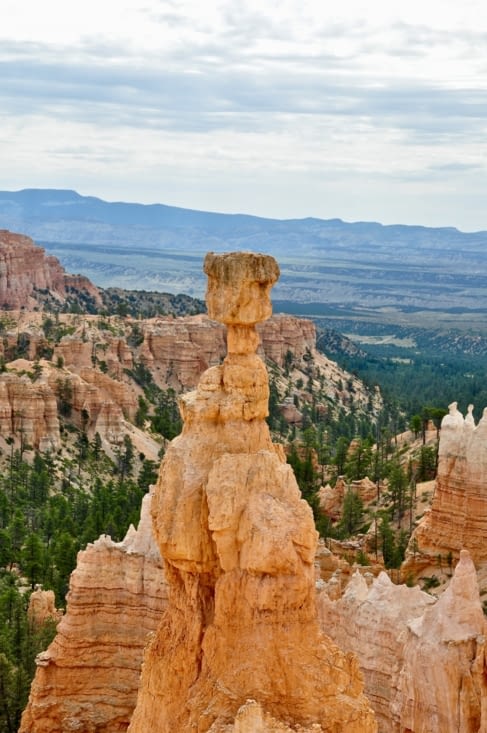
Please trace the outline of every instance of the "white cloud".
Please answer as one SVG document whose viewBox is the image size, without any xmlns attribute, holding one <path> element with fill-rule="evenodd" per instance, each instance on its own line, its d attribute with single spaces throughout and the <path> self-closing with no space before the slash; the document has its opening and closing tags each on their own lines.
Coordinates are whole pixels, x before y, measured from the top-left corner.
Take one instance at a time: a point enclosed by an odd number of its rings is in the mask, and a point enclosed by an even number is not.
<svg viewBox="0 0 487 733">
<path fill-rule="evenodd" d="M 308 0 L 195 2 L 184 0 L 157 2 L 125 0 L 73 4 L 54 0 L 4 0 L 0 45 L 0 153 L 2 157 L 1 188 L 40 186 L 83 188 L 83 192 L 102 196 L 282 216 L 332 216 L 412 223 L 457 225 L 466 229 L 487 228 L 487 215 L 476 194 L 486 184 L 487 56 L 487 11 L 481 2 L 444 0 L 374 3 L 344 0 L 337 6 Z M 458 205 L 451 207 L 455 191 Z"/>
</svg>

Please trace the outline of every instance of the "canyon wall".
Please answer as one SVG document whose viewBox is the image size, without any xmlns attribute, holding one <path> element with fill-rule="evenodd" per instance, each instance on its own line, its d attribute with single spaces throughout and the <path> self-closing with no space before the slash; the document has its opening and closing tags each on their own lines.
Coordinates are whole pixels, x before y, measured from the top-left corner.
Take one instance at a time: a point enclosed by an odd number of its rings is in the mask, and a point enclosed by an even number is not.
<svg viewBox="0 0 487 733">
<path fill-rule="evenodd" d="M 0 307 L 9 309 L 32 308 L 39 304 L 36 291 L 48 291 L 61 302 L 65 300 L 68 289 L 87 293 L 101 305 L 101 297 L 99 291 L 88 279 L 81 276 L 67 275 L 58 259 L 52 256 L 47 256 L 44 249 L 36 245 L 29 237 L 13 233 L 6 230 L 0 230 Z"/>
<path fill-rule="evenodd" d="M 226 330 L 224 324 L 211 320 L 205 315 L 179 317 L 160 317 L 141 322 L 141 327 L 144 334 L 144 341 L 140 350 L 140 357 L 149 368 L 159 370 L 169 382 L 173 377 L 173 383 L 184 388 L 195 387 L 202 373 L 209 367 L 221 363 L 226 353 Z M 272 361 L 282 368 L 289 351 L 295 360 L 299 361 L 307 352 L 316 354 L 316 330 L 312 321 L 284 315 L 276 315 L 263 323 L 257 324 L 257 331 L 260 336 L 259 355 Z"/>
<path fill-rule="evenodd" d="M 103 536 L 78 554 L 77 566 L 71 577 L 66 614 L 59 623 L 56 637 L 46 651 L 41 653 L 36 660 L 37 668 L 28 703 L 23 715 L 19 733 L 63 733 L 67 731 L 115 733 L 126 730 L 135 704 L 143 652 L 148 635 L 156 629 L 167 601 L 166 585 L 159 551 L 153 540 L 150 515 L 150 494 L 143 499 L 140 523 L 136 532 L 132 526 L 121 543 L 114 543 L 108 536 Z"/>
<path fill-rule="evenodd" d="M 0 436 L 6 438 L 14 435 L 18 436 L 23 446 L 44 450 L 54 450 L 60 446 L 60 426 L 58 416 L 57 402 L 55 393 L 46 380 L 32 381 L 28 376 L 15 373 L 1 373 L 0 378 Z"/>
</svg>

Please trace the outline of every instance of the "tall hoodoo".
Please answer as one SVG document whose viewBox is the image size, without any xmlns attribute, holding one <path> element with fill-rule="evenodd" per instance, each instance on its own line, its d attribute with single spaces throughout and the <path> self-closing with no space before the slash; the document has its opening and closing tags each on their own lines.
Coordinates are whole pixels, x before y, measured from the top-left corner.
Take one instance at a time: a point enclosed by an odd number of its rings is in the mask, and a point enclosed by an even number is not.
<svg viewBox="0 0 487 733">
<path fill-rule="evenodd" d="M 162 464 L 152 510 L 154 532 L 164 558 L 169 586 L 169 604 L 158 631 L 146 652 L 138 700 L 129 730 L 133 733 L 226 732 L 255 729 L 246 719 L 258 720 L 258 731 L 295 730 L 322 732 L 373 733 L 376 722 L 362 691 L 362 682 L 355 657 L 343 653 L 319 629 L 316 617 L 313 562 L 317 539 L 311 511 L 301 496 L 294 476 L 278 446 L 273 446 L 267 425 L 268 382 L 266 368 L 256 353 L 259 341 L 255 325 L 271 315 L 269 292 L 280 273 L 273 257 L 249 253 L 209 254 L 204 265 L 208 278 L 207 300 L 209 315 L 227 325 L 228 353 L 222 365 L 210 368 L 202 375 L 197 391 L 182 396 L 180 405 L 184 423 L 182 434 L 170 444 Z"/>
<path fill-rule="evenodd" d="M 410 573 L 415 576 L 438 572 L 438 564 L 456 562 L 462 549 L 468 550 L 477 567 L 479 579 L 483 586 L 487 573 L 487 544 L 485 540 L 487 528 L 487 494 L 486 490 L 487 474 L 487 408 L 484 409 L 482 417 L 476 427 L 473 415 L 473 405 L 469 405 L 465 420 L 455 401 L 449 405 L 449 412 L 442 420 L 438 453 L 438 470 L 431 511 L 426 513 L 411 537 L 406 560 L 402 565 L 403 578 Z"/>
</svg>

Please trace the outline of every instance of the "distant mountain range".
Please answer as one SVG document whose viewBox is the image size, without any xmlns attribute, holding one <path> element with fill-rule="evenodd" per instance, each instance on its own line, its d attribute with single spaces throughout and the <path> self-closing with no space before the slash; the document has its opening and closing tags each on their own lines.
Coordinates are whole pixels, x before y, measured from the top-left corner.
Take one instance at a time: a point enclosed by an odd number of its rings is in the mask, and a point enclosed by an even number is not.
<svg viewBox="0 0 487 733">
<path fill-rule="evenodd" d="M 84 274 L 99 286 L 179 292 L 201 297 L 205 287 L 202 260 L 206 252 L 242 249 L 265 252 L 274 255 L 280 263 L 282 274 L 273 294 L 282 308 L 308 315 L 322 315 L 337 319 L 352 318 L 375 322 L 436 324 L 448 328 L 455 325 L 484 327 L 487 308 L 487 232 L 463 233 L 454 228 L 433 228 L 364 222 L 346 223 L 339 219 L 274 220 L 239 214 L 234 215 L 204 212 L 156 204 L 110 203 L 97 198 L 82 196 L 71 190 L 27 189 L 18 192 L 0 191 L 0 227 L 28 235 L 60 259 L 67 271 Z"/>
</svg>

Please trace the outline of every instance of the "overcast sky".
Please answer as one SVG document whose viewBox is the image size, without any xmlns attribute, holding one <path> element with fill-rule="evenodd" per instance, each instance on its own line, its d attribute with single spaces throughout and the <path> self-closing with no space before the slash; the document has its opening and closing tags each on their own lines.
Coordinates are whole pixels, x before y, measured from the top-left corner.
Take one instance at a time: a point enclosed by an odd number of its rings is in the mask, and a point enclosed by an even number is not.
<svg viewBox="0 0 487 733">
<path fill-rule="evenodd" d="M 162 0 L 82 0 L 0 0 L 0 190 L 39 187 L 69 188 L 112 201 L 159 202 L 191 208 L 289 218 L 310 216 L 456 227 L 468 231 L 487 229 L 487 5 L 484 0 L 335 0 L 259 0 Z"/>
</svg>

